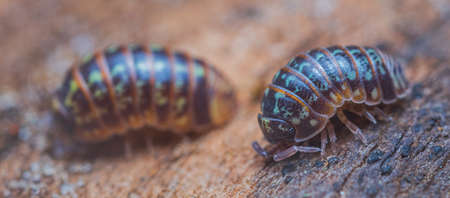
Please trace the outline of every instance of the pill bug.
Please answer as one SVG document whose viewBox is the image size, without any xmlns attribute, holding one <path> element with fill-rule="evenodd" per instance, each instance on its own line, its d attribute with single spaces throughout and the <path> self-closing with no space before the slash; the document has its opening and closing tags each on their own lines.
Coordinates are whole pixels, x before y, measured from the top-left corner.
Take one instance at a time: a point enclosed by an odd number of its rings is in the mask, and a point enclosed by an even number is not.
<svg viewBox="0 0 450 198">
<path fill-rule="evenodd" d="M 56 92 L 53 103 L 57 113 L 62 116 L 76 138 L 85 142 L 96 142 L 104 140 L 114 135 L 123 134 L 131 129 L 137 129 L 147 125 L 160 130 L 169 130 L 177 133 L 196 132 L 206 131 L 225 124 L 233 116 L 236 102 L 233 88 L 227 79 L 211 65 L 202 60 L 180 52 L 171 52 L 163 47 L 135 45 L 126 46 L 123 45 L 109 48 L 102 52 L 98 52 L 86 58 L 79 66 L 75 65 L 67 72 L 61 87 Z"/>
<path fill-rule="evenodd" d="M 354 134 L 366 144 L 367 141 L 360 128 L 347 119 L 343 111 L 348 111 L 367 118 L 372 122 L 376 123 L 375 115 L 380 118 L 388 118 L 376 105 L 381 103 L 390 104 L 407 95 L 409 91 L 409 84 L 403 73 L 401 64 L 390 56 L 386 55 L 376 48 L 355 46 L 336 46 L 314 49 L 307 52 L 298 54 L 276 73 L 272 81 L 265 90 L 261 105 L 262 113 L 257 116 L 259 125 L 265 137 L 270 143 L 280 145 L 289 144 L 287 148 L 279 152 L 268 153 L 255 141 L 252 145 L 256 152 L 265 157 L 272 157 L 276 162 L 287 158 L 298 152 L 317 152 L 321 151 L 323 156 L 328 139 L 335 144 L 336 138 L 333 126 L 328 120 L 335 115 Z M 298 145 L 321 133 L 321 148 Z"/>
</svg>

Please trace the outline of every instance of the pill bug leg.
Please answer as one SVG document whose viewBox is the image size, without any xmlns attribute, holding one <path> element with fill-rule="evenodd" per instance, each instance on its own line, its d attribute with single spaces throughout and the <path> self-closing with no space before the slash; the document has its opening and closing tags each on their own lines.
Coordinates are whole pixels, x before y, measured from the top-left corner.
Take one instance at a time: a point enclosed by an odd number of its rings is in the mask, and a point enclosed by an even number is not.
<svg viewBox="0 0 450 198">
<path fill-rule="evenodd" d="M 153 143 L 152 138 L 148 137 L 145 137 L 145 145 L 148 153 L 152 153 L 153 149 L 152 150 L 153 146 Z"/>
<path fill-rule="evenodd" d="M 342 110 L 338 110 L 336 113 L 339 120 L 355 135 L 365 144 L 367 144 L 367 140 L 365 136 L 362 134 L 362 130 L 353 123 L 350 121 L 348 119 L 345 115 Z"/>
<path fill-rule="evenodd" d="M 333 124 L 330 122 L 329 122 L 326 127 L 326 129 L 328 134 L 329 140 L 330 138 L 331 146 L 334 153 L 336 149 L 336 143 L 337 139 L 334 128 Z"/>
<path fill-rule="evenodd" d="M 132 148 L 131 137 L 129 135 L 125 135 L 124 142 L 124 149 L 125 157 L 126 159 L 130 159 L 132 156 Z"/>
<path fill-rule="evenodd" d="M 314 152 L 320 152 L 321 150 L 321 149 L 316 147 L 302 146 L 293 145 L 288 148 L 275 154 L 274 155 L 273 157 L 274 161 L 280 161 L 288 158 L 292 156 L 298 152 L 305 152 L 309 153 Z"/>
<path fill-rule="evenodd" d="M 373 123 L 374 124 L 378 123 L 377 122 L 375 118 L 368 110 L 364 110 L 363 115 L 363 116 Z"/>
<path fill-rule="evenodd" d="M 258 142 L 254 141 L 252 144 L 253 149 L 260 155 L 266 158 L 269 158 L 269 155 L 267 151 L 260 146 Z"/>
<path fill-rule="evenodd" d="M 328 137 L 329 139 L 332 147 L 333 153 L 336 149 L 336 143 L 337 139 L 334 128 L 333 124 L 330 122 L 328 122 L 325 129 L 321 132 L 321 155 L 324 156 L 327 143 L 328 143 Z"/>
<path fill-rule="evenodd" d="M 369 111 L 369 110 L 364 108 L 364 109 L 357 110 L 353 109 L 345 109 L 359 116 L 364 117 L 374 124 L 378 123 L 377 122 L 375 118 Z"/>
<path fill-rule="evenodd" d="M 378 107 L 372 107 L 369 111 L 376 116 L 378 117 L 376 118 L 383 120 L 388 121 L 392 120 L 392 117 L 384 113 L 385 112 Z"/>
<path fill-rule="evenodd" d="M 325 128 L 321 133 L 321 155 L 324 156 L 325 154 L 326 144 L 327 146 L 328 141 L 327 132 Z"/>
<path fill-rule="evenodd" d="M 273 155 L 273 160 L 276 161 L 280 161 L 286 159 L 290 157 L 298 152 L 319 152 L 322 150 L 321 149 L 316 147 L 302 146 L 292 145 L 286 149 L 276 153 Z M 260 155 L 268 159 L 268 158 L 272 157 L 267 151 L 260 146 L 258 142 L 254 141 L 252 144 L 253 149 Z"/>
</svg>

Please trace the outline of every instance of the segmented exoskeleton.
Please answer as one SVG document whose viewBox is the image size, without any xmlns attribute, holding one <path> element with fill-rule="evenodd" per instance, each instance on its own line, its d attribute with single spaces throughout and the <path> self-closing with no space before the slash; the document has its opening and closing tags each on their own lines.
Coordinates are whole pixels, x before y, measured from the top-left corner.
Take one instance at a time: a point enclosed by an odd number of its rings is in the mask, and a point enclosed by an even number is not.
<svg viewBox="0 0 450 198">
<path fill-rule="evenodd" d="M 125 133 L 129 129 L 135 129 L 147 125 L 155 128 L 174 131 L 174 132 L 203 131 L 222 125 L 230 120 L 234 112 L 236 101 L 233 89 L 227 79 L 212 66 L 201 60 L 180 52 L 171 52 L 164 48 L 153 46 L 130 45 L 109 48 L 103 52 L 98 52 L 88 58 L 79 66 L 74 66 L 68 71 L 61 87 L 57 92 L 54 104 L 57 110 L 73 128 L 75 136 L 84 141 L 101 141 L 113 135 Z"/>
<path fill-rule="evenodd" d="M 383 117 L 387 117 L 376 105 L 381 103 L 389 104 L 407 95 L 409 88 L 409 84 L 403 73 L 401 64 L 379 50 L 371 47 L 349 46 L 331 46 L 333 47 L 315 49 L 298 55 L 276 73 L 271 83 L 265 91 L 261 106 L 262 114 L 258 114 L 259 125 L 266 139 L 273 144 L 292 144 L 286 150 L 273 154 L 273 159 L 277 161 L 288 158 L 298 152 L 315 152 L 322 151 L 323 155 L 329 137 L 333 144 L 336 140 L 333 126 L 329 121 L 335 114 L 340 121 L 365 143 L 366 139 L 359 128 L 347 119 L 343 111 L 349 111 L 368 118 L 372 122 L 376 124 L 376 120 L 372 114 Z M 321 133 L 321 148 L 296 145 L 309 139 Z M 252 146 L 260 154 L 266 157 L 272 156 L 258 145 L 255 141 Z"/>
</svg>

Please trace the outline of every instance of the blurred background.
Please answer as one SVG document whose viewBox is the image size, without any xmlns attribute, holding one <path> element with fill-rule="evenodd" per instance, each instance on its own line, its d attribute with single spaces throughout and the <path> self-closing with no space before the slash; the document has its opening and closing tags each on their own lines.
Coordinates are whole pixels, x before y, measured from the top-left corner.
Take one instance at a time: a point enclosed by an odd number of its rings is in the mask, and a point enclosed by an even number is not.
<svg viewBox="0 0 450 198">
<path fill-rule="evenodd" d="M 296 53 L 316 47 L 322 47 L 335 44 L 352 44 L 376 46 L 399 57 L 407 64 L 406 71 L 408 78 L 415 83 L 431 78 L 441 79 L 433 75 L 433 71 L 448 71 L 448 61 L 450 49 L 450 4 L 448 0 L 369 1 L 347 0 L 315 0 L 243 1 L 235 0 L 219 1 L 197 0 L 65 0 L 0 0 L 0 125 L 0 197 L 56 197 L 60 196 L 85 197 L 138 197 L 233 196 L 287 195 L 291 193 L 310 192 L 314 195 L 326 195 L 329 190 L 320 190 L 315 194 L 311 187 L 299 186 L 301 180 L 292 187 L 287 184 L 267 190 L 269 178 L 262 175 L 263 161 L 254 154 L 249 145 L 252 140 L 262 140 L 255 117 L 259 107 L 258 100 L 261 87 L 268 83 L 274 73 Z M 148 44 L 153 43 L 184 51 L 207 60 L 212 63 L 232 81 L 238 93 L 240 105 L 239 114 L 234 122 L 229 126 L 196 140 L 194 146 L 190 140 L 173 146 L 169 154 L 185 160 L 157 160 L 144 153 L 126 162 L 120 158 L 110 159 L 66 161 L 54 159 L 47 151 L 51 144 L 46 135 L 52 131 L 52 118 L 48 102 L 54 90 L 59 87 L 67 69 L 87 55 L 111 45 L 130 43 Z M 365 190 L 342 187 L 343 191 L 355 196 L 365 194 Z M 282 166 L 275 166 L 263 171 L 279 173 Z M 428 190 L 438 193 L 443 186 L 439 186 Z M 448 85 L 448 75 L 445 76 L 444 84 Z"/>
</svg>

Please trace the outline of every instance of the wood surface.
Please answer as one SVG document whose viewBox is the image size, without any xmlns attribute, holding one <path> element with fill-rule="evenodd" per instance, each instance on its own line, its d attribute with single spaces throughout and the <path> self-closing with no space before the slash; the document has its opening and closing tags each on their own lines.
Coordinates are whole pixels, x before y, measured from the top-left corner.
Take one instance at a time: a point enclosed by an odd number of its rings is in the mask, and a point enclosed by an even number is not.
<svg viewBox="0 0 450 198">
<path fill-rule="evenodd" d="M 257 197 L 450 197 L 449 159 L 450 73 L 450 4 L 447 0 L 361 1 L 356 0 L 278 1 L 218 1 L 156 0 L 152 1 L 92 0 L 63 1 L 53 0 L 0 0 L 0 124 L 0 197 Z M 58 138 L 64 132 L 52 117 L 49 102 L 52 93 L 59 85 L 68 67 L 82 57 L 110 45 L 128 43 L 156 43 L 204 58 L 215 65 L 231 79 L 237 91 L 239 100 L 238 113 L 233 121 L 225 127 L 199 137 L 182 137 L 147 129 L 131 134 L 132 157 L 125 157 L 123 150 L 124 138 L 116 138 L 99 146 L 72 145 Z M 341 125 L 337 124 L 338 146 L 335 151 L 329 148 L 323 157 L 318 154 L 301 154 L 277 163 L 264 160 L 252 150 L 250 143 L 255 139 L 266 145 L 256 121 L 256 116 L 259 111 L 259 94 L 275 72 L 299 51 L 335 44 L 351 44 L 377 46 L 404 61 L 408 78 L 413 84 L 412 94 L 396 104 L 382 107 L 393 119 L 374 125 L 363 119 L 354 118 L 370 140 L 366 146 Z M 147 148 L 141 136 L 151 136 L 153 144 Z"/>
</svg>

